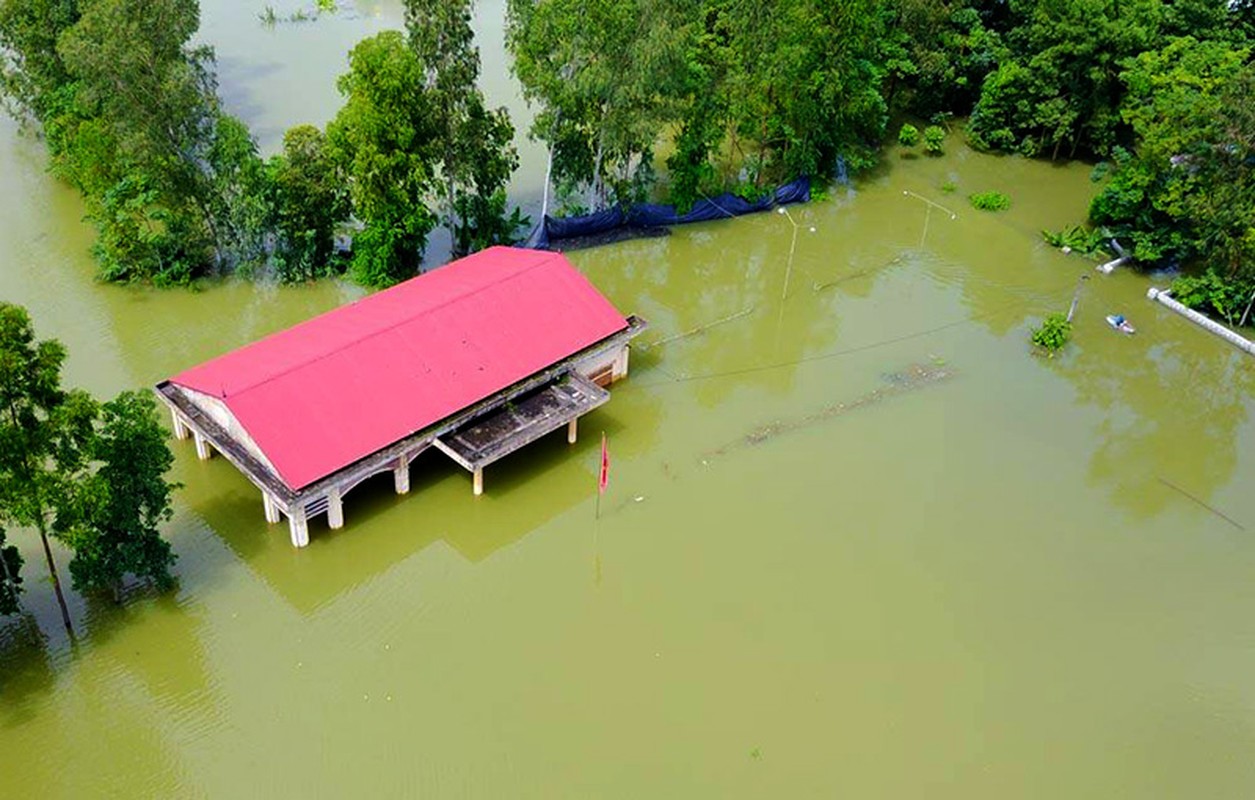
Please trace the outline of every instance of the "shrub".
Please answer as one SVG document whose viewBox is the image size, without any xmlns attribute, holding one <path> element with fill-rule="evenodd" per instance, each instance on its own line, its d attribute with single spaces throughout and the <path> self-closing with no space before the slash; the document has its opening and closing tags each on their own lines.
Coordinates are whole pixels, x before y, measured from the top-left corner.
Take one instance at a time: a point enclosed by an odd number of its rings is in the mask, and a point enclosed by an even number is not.
<svg viewBox="0 0 1255 800">
<path fill-rule="evenodd" d="M 937 125 L 930 125 L 925 128 L 923 132 L 924 151 L 933 155 L 939 155 L 943 153 L 943 145 L 946 135 L 944 129 Z"/>
<path fill-rule="evenodd" d="M 1042 235 L 1044 240 L 1053 247 L 1075 251 L 1085 255 L 1092 255 L 1099 252 L 1105 244 L 1105 238 L 1101 230 L 1093 229 L 1086 229 L 1079 225 L 1075 225 L 1057 232 L 1043 230 Z"/>
<path fill-rule="evenodd" d="M 1057 351 L 1061 350 L 1070 338 L 1071 326 L 1063 313 L 1054 313 L 1047 316 L 1040 327 L 1033 329 L 1031 338 L 1032 344 L 1044 350 L 1052 357 Z"/>
<path fill-rule="evenodd" d="M 949 181 L 941 183 L 940 190 L 944 193 L 950 194 L 955 192 L 958 188 L 956 182 L 947 180 Z"/>
<path fill-rule="evenodd" d="M 986 211 L 1002 211 L 1008 209 L 1012 203 L 1009 196 L 1001 192 L 995 191 L 990 191 L 969 195 L 969 200 L 974 209 Z"/>
<path fill-rule="evenodd" d="M 1175 279 L 1170 287 L 1173 297 L 1187 307 L 1209 315 L 1226 320 L 1230 325 L 1238 325 L 1251 299 L 1255 286 L 1240 280 L 1226 280 L 1212 269 L 1198 275 L 1184 275 Z"/>
<path fill-rule="evenodd" d="M 920 136 L 919 129 L 909 123 L 905 123 L 901 128 L 898 135 L 898 141 L 901 146 L 909 148 L 913 147 L 919 142 Z"/>
</svg>

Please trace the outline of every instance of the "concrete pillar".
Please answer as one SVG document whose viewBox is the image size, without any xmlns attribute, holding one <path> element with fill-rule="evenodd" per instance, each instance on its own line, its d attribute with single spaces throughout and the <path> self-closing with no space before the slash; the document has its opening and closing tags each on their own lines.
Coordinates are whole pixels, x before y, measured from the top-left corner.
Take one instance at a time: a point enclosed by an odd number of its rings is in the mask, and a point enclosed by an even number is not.
<svg viewBox="0 0 1255 800">
<path fill-rule="evenodd" d="M 291 540 L 294 547 L 301 548 L 307 546 L 309 542 L 308 524 L 305 510 L 303 506 L 293 506 L 288 512 Z"/>
<path fill-rule="evenodd" d="M 394 469 L 394 474 L 395 490 L 397 494 L 407 494 L 410 490 L 410 484 L 409 465 L 404 455 L 402 455 Z"/>
<path fill-rule="evenodd" d="M 280 510 L 276 501 L 269 493 L 263 491 L 263 503 L 266 521 L 271 524 L 280 522 Z"/>
<path fill-rule="evenodd" d="M 578 418 L 571 420 L 568 425 L 567 435 L 568 443 L 571 444 L 575 444 L 577 440 Z"/>
<path fill-rule="evenodd" d="M 190 430 L 180 417 L 176 410 L 171 409 L 173 425 L 173 430 L 175 438 L 179 440 L 186 440 L 190 434 Z"/>
<path fill-rule="evenodd" d="M 617 380 L 627 376 L 629 367 L 629 360 L 630 346 L 625 344 L 616 358 L 612 370 L 612 379 Z"/>
<path fill-rule="evenodd" d="M 193 432 L 197 455 L 198 459 L 203 460 L 208 460 L 212 455 L 212 448 L 209 444 L 208 440 L 203 437 L 199 432 Z"/>
<path fill-rule="evenodd" d="M 482 495 L 483 491 L 483 468 L 476 468 L 473 472 L 473 494 L 477 496 Z"/>
<path fill-rule="evenodd" d="M 329 490 L 328 499 L 327 515 L 329 528 L 334 529 L 338 529 L 342 528 L 344 523 L 341 492 L 337 486 Z"/>
</svg>

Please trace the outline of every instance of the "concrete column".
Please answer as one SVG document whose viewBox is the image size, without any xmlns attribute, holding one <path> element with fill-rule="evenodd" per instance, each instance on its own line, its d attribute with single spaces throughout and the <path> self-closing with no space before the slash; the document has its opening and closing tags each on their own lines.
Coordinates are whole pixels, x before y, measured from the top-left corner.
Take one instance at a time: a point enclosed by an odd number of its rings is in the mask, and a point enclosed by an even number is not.
<svg viewBox="0 0 1255 800">
<path fill-rule="evenodd" d="M 394 474 L 395 490 L 397 494 L 407 494 L 410 490 L 410 484 L 409 465 L 404 455 L 402 455 L 394 469 Z"/>
<path fill-rule="evenodd" d="M 198 459 L 203 460 L 208 460 L 212 455 L 212 448 L 207 440 L 199 432 L 193 432 L 197 455 Z"/>
<path fill-rule="evenodd" d="M 281 513 L 277 503 L 271 495 L 267 492 L 263 492 L 263 503 L 266 521 L 271 524 L 279 522 Z"/>
<path fill-rule="evenodd" d="M 483 491 L 483 468 L 478 468 L 473 471 L 473 494 L 477 496 L 482 495 Z"/>
<path fill-rule="evenodd" d="M 571 444 L 575 444 L 577 440 L 578 418 L 571 420 L 568 425 L 567 435 L 568 443 Z"/>
<path fill-rule="evenodd" d="M 334 529 L 338 529 L 342 528 L 344 523 L 341 492 L 337 486 L 329 490 L 327 514 L 329 528 Z"/>
<path fill-rule="evenodd" d="M 303 506 L 293 506 L 288 512 L 291 540 L 294 547 L 301 548 L 307 546 L 309 542 L 308 524 L 305 510 Z"/>
<path fill-rule="evenodd" d="M 629 360 L 630 346 L 625 344 L 616 358 L 612 370 L 612 379 L 617 380 L 627 376 L 629 367 Z"/>
<path fill-rule="evenodd" d="M 176 410 L 171 409 L 173 425 L 173 430 L 175 438 L 179 440 L 185 440 L 189 438 L 190 432 L 189 428 L 183 421 Z"/>
</svg>

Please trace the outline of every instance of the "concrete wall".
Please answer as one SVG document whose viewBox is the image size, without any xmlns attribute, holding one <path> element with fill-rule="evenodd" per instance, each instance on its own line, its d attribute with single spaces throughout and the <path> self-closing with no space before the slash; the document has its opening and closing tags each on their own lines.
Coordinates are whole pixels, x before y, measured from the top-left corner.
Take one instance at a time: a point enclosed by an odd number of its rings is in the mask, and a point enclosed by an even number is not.
<svg viewBox="0 0 1255 800">
<path fill-rule="evenodd" d="M 222 400 L 185 387 L 179 386 L 186 396 L 225 430 L 255 458 L 277 476 L 278 472 Z"/>
</svg>

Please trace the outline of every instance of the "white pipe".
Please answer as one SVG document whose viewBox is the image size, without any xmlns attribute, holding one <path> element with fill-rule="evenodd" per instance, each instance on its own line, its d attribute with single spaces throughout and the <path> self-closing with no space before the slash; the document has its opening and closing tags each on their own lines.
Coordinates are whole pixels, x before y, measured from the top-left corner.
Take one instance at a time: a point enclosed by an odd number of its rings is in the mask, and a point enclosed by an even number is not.
<svg viewBox="0 0 1255 800">
<path fill-rule="evenodd" d="M 1152 286 L 1146 295 L 1150 299 L 1156 301 L 1200 326 L 1250 354 L 1255 355 L 1255 343 L 1249 340 L 1202 314 L 1187 307 L 1171 298 L 1168 290 L 1161 290 Z"/>
<path fill-rule="evenodd" d="M 1105 274 L 1109 274 L 1117 267 L 1122 265 L 1128 261 L 1130 257 L 1126 255 L 1096 266 L 1096 270 Z"/>
</svg>

